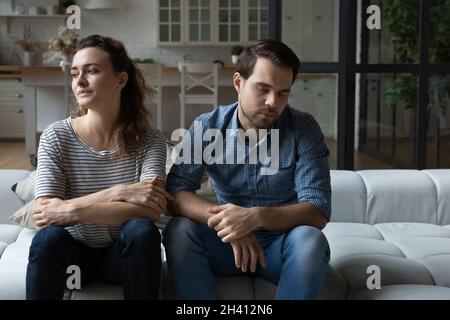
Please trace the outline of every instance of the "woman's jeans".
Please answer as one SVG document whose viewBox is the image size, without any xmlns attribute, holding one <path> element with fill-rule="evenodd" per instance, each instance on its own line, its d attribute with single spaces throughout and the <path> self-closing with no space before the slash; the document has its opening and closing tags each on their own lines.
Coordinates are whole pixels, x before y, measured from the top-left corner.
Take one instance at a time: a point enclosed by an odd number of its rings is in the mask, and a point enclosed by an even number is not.
<svg viewBox="0 0 450 320">
<path fill-rule="evenodd" d="M 184 217 L 175 217 L 169 223 L 164 232 L 163 242 L 166 250 L 168 269 L 178 295 L 182 299 L 217 299 L 214 275 L 250 275 L 250 272 L 244 273 L 235 266 L 233 251 L 230 244 L 222 242 L 215 230 L 207 226 Z M 330 251 L 327 239 L 319 229 L 309 226 L 303 225 L 295 228 L 286 233 L 276 233 L 259 230 L 253 232 L 265 252 L 266 268 L 260 267 L 259 262 L 255 273 L 278 285 L 275 299 L 314 299 L 318 298 L 328 267 Z"/>
<path fill-rule="evenodd" d="M 26 280 L 26 299 L 63 299 L 67 278 L 73 274 L 66 270 L 71 264 L 80 267 L 82 287 L 87 282 L 93 279 L 97 279 L 122 285 L 125 299 L 158 299 L 161 269 L 161 238 L 159 230 L 150 220 L 143 218 L 130 220 L 122 226 L 117 239 L 110 247 L 98 249 L 89 247 L 73 238 L 64 227 L 50 226 L 40 230 L 34 237 L 30 249 Z"/>
</svg>

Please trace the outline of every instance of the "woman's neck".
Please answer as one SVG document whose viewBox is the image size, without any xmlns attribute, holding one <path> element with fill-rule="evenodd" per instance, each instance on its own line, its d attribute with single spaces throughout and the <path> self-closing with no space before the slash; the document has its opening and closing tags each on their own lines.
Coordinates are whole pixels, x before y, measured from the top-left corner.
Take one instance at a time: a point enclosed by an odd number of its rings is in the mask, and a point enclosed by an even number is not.
<svg viewBox="0 0 450 320">
<path fill-rule="evenodd" d="M 83 140 L 86 143 L 91 147 L 98 151 L 111 150 L 117 147 L 114 143 L 114 134 L 118 118 L 113 112 L 107 113 L 101 113 L 93 109 L 89 109 L 87 114 L 74 120 L 74 128 L 76 132 Z"/>
</svg>

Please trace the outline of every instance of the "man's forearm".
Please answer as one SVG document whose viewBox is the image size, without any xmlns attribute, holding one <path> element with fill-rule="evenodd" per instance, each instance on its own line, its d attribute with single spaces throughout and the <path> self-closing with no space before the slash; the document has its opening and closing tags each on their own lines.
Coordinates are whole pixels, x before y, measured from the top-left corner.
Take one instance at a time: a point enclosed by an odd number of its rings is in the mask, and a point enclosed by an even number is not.
<svg viewBox="0 0 450 320">
<path fill-rule="evenodd" d="M 184 216 L 192 219 L 201 223 L 207 223 L 208 218 L 214 215 L 208 212 L 208 208 L 215 206 L 216 204 L 208 201 L 200 197 L 192 192 L 183 191 L 175 194 L 175 201 L 169 204 L 169 211 L 176 215 Z"/>
<path fill-rule="evenodd" d="M 327 221 L 321 210 L 314 206 L 308 203 L 297 203 L 284 206 L 270 207 L 255 207 L 253 208 L 259 216 L 260 222 L 260 226 L 264 229 L 275 232 L 285 232 L 300 225 L 309 225 L 317 227 L 318 229 L 322 229 L 326 226 Z"/>
<path fill-rule="evenodd" d="M 83 205 L 75 204 L 74 207 L 74 214 L 76 215 L 78 223 L 90 223 L 114 225 L 121 225 L 133 218 L 142 217 L 147 218 L 154 222 L 159 219 L 159 214 L 149 208 L 125 202 L 97 202 L 99 203 L 81 204 Z"/>
</svg>

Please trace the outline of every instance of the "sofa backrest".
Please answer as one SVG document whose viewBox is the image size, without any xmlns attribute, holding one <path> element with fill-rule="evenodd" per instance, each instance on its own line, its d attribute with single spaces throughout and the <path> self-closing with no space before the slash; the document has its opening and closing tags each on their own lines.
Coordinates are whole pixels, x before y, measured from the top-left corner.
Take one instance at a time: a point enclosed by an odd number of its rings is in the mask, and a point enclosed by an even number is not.
<svg viewBox="0 0 450 320">
<path fill-rule="evenodd" d="M 25 203 L 10 189 L 14 184 L 24 179 L 28 176 L 30 172 L 26 170 L 14 170 L 2 169 L 0 172 L 0 224 L 15 224 L 9 218 L 13 213 L 22 207 Z"/>
<path fill-rule="evenodd" d="M 441 225 L 450 224 L 450 169 L 439 169 L 435 170 L 369 170 L 357 171 L 331 170 L 332 200 L 332 208 L 331 221 L 338 222 L 354 222 L 371 224 L 389 222 L 417 222 L 437 224 Z M 8 217 L 25 204 L 11 189 L 12 185 L 26 178 L 30 171 L 24 170 L 0 170 L 0 223 L 12 224 Z M 211 185 L 207 183 L 202 183 L 202 189 L 199 193 L 203 196 L 213 200 L 214 196 Z"/>
<path fill-rule="evenodd" d="M 371 170 L 353 171 L 331 170 L 332 196 L 332 208 L 331 221 L 338 222 L 355 222 L 371 224 L 390 222 L 408 222 L 429 223 L 442 225 L 450 224 L 450 169 L 438 169 L 434 170 Z"/>
</svg>

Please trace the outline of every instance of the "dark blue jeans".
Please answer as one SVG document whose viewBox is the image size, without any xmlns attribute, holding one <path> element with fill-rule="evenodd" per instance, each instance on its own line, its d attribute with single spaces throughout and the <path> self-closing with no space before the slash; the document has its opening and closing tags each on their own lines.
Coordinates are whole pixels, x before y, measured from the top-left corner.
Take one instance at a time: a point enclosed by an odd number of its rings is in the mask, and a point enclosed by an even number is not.
<svg viewBox="0 0 450 320">
<path fill-rule="evenodd" d="M 64 227 L 50 226 L 40 230 L 34 237 L 30 248 L 26 279 L 26 298 L 31 300 L 40 299 L 62 299 L 66 288 L 67 277 L 71 275 L 66 273 L 69 265 L 79 265 L 81 272 L 81 282 L 82 286 L 90 280 L 97 279 L 122 285 L 125 299 L 158 299 L 161 265 L 161 237 L 158 229 L 150 220 L 143 218 L 129 220 L 122 228 L 116 241 L 108 248 L 91 248 L 73 238 Z"/>
<path fill-rule="evenodd" d="M 251 275 L 251 272 L 244 273 L 235 266 L 233 250 L 230 244 L 222 242 L 214 229 L 209 228 L 207 224 L 202 224 L 184 217 L 174 217 L 169 223 L 164 232 L 163 242 L 166 250 L 168 269 L 178 295 L 182 299 L 217 299 L 217 294 L 214 275 Z M 330 255 L 330 250 L 327 239 L 319 229 L 311 226 L 301 225 L 285 233 L 277 233 L 260 230 L 253 232 L 264 250 L 267 264 L 266 268 L 257 267 L 256 274 L 278 285 L 275 299 L 287 300 L 294 299 L 314 299 L 318 298 L 327 272 Z"/>
</svg>

